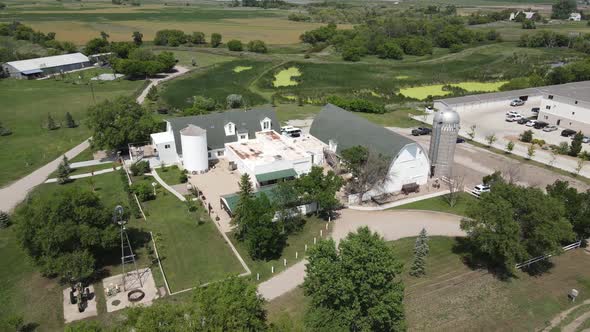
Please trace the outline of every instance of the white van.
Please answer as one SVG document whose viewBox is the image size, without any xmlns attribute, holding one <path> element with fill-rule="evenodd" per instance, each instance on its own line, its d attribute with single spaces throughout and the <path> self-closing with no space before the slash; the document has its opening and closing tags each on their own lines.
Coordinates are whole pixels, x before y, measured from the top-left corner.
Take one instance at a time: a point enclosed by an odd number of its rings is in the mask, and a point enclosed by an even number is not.
<svg viewBox="0 0 590 332">
<path fill-rule="evenodd" d="M 281 134 L 288 137 L 296 138 L 301 136 L 302 132 L 299 128 L 291 126 L 283 126 L 285 127 L 281 127 Z"/>
</svg>

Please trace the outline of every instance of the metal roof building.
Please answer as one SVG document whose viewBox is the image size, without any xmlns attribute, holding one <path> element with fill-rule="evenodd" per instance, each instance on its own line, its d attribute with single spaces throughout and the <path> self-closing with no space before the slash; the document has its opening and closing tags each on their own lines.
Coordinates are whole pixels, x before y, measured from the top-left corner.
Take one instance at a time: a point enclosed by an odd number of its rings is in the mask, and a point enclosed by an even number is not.
<svg viewBox="0 0 590 332">
<path fill-rule="evenodd" d="M 20 79 L 28 79 L 41 77 L 57 73 L 66 72 L 92 66 L 92 64 L 87 56 L 81 53 L 71 53 L 73 54 L 68 54 L 46 57 L 23 60 L 8 62 L 2 65 L 3 70 L 8 73 L 9 76 Z"/>
</svg>

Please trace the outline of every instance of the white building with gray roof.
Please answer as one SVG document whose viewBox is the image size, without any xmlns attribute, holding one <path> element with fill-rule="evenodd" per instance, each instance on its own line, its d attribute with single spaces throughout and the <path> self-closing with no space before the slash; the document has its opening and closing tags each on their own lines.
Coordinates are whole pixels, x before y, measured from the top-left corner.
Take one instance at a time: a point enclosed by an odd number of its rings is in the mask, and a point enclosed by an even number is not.
<svg viewBox="0 0 590 332">
<path fill-rule="evenodd" d="M 332 151 L 338 155 L 344 150 L 356 146 L 362 146 L 371 149 L 387 158 L 390 166 L 386 181 L 368 192 L 362 197 L 363 201 L 369 200 L 373 197 L 400 192 L 404 186 L 423 185 L 427 183 L 430 170 L 430 162 L 427 154 L 420 144 L 406 137 L 371 122 L 359 116 L 328 103 L 315 118 L 310 129 L 310 134 L 327 144 Z"/>
<path fill-rule="evenodd" d="M 53 74 L 62 73 L 80 69 L 93 66 L 88 57 L 81 53 L 72 53 L 68 54 L 15 61 L 8 62 L 2 65 L 2 69 L 11 77 L 19 79 L 28 79 L 37 78 Z"/>
<path fill-rule="evenodd" d="M 563 84 L 492 93 L 473 95 L 435 100 L 434 107 L 440 110 L 452 109 L 458 112 L 468 112 L 472 110 L 499 108 L 510 109 L 510 101 L 518 98 L 526 101 L 530 104 L 540 105 L 538 120 L 563 128 L 571 129 L 590 134 L 590 81 L 583 81 Z"/>
</svg>

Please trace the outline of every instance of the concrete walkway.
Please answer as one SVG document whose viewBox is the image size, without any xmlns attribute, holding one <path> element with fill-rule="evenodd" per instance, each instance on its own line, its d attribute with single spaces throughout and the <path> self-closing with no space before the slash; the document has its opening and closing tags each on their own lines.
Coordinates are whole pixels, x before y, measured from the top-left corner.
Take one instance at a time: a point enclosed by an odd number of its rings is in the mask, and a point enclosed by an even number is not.
<svg viewBox="0 0 590 332">
<path fill-rule="evenodd" d="M 1 189 L 0 190 L 0 211 L 11 211 L 15 208 L 17 204 L 24 200 L 31 189 L 44 182 L 50 174 L 56 170 L 63 157 L 62 155 L 56 159 L 36 170 L 30 174 L 11 184 Z M 89 147 L 89 142 L 86 140 L 65 153 L 67 158 L 71 159 Z"/>
<path fill-rule="evenodd" d="M 108 168 L 110 169 L 99 170 L 92 173 L 86 173 L 74 175 L 71 176 L 70 179 L 77 179 L 90 177 L 94 175 L 98 175 L 112 172 L 116 170 L 120 170 L 122 166 L 119 166 L 115 168 L 117 169 Z M 53 178 L 46 180 L 45 183 L 56 183 L 58 179 L 56 178 Z"/>
<path fill-rule="evenodd" d="M 142 92 L 137 98 L 136 100 L 138 104 L 142 104 L 144 101 L 149 91 L 153 86 L 157 86 L 160 83 L 177 77 L 186 73 L 190 70 L 185 67 L 177 65 L 174 68 L 176 71 L 172 73 L 164 73 L 158 74 L 165 77 L 150 79 L 150 83 Z"/>
<path fill-rule="evenodd" d="M 152 170 L 151 174 L 158 183 L 167 190 L 174 195 L 180 200 L 185 203 L 186 199 L 186 198 L 161 179 L 159 175 L 156 170 Z"/>
<path fill-rule="evenodd" d="M 417 236 L 422 228 L 426 229 L 429 236 L 463 236 L 467 235 L 460 229 L 461 216 L 437 212 L 410 210 L 389 211 L 371 212 L 346 209 L 341 211 L 341 216 L 335 222 L 331 236 L 337 243 L 351 232 L 356 231 L 359 227 L 366 226 L 383 236 L 386 241 L 391 241 L 406 237 Z M 258 288 L 259 294 L 269 301 L 282 295 L 294 289 L 303 283 L 305 275 L 305 265 L 308 260 L 302 260 L 276 276 L 260 284 Z"/>
<path fill-rule="evenodd" d="M 113 163 L 113 161 L 111 160 L 107 160 L 103 161 L 99 160 L 90 160 L 86 161 L 76 162 L 70 164 L 71 169 L 78 168 L 92 166 L 100 165 L 105 164 Z"/>
</svg>

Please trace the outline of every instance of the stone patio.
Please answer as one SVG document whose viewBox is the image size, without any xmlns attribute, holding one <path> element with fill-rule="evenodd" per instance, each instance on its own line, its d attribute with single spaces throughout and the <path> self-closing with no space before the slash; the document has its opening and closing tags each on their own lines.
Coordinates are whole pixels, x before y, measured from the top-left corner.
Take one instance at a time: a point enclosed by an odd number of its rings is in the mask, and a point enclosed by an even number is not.
<svg viewBox="0 0 590 332">
<path fill-rule="evenodd" d="M 138 269 L 143 286 L 143 288 L 137 279 L 135 270 L 128 272 L 126 276 L 126 289 L 123 291 L 122 274 L 103 279 L 103 284 L 106 302 L 107 312 L 112 312 L 132 306 L 139 305 L 143 305 L 147 306 L 151 305 L 153 301 L 159 297 L 159 293 L 154 281 L 151 269 L 148 268 Z M 130 291 L 138 289 L 144 292 L 145 296 L 140 300 L 136 302 L 130 302 L 128 299 L 128 294 Z M 108 288 L 117 286 L 118 284 L 120 291 L 114 295 L 110 296 L 107 294 Z"/>
</svg>

